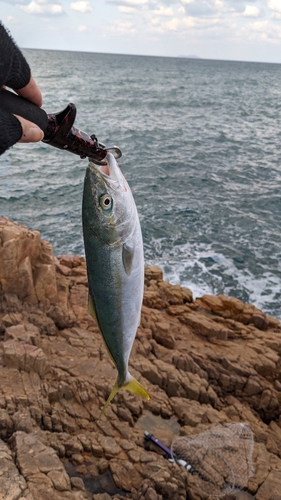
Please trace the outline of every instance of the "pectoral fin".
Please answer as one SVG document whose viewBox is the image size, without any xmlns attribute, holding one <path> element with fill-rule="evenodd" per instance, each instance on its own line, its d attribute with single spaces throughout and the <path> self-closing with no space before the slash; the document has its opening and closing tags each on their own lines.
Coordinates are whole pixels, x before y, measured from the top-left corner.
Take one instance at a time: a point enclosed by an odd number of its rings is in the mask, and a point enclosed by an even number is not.
<svg viewBox="0 0 281 500">
<path fill-rule="evenodd" d="M 126 243 L 123 244 L 122 252 L 122 256 L 123 264 L 125 271 L 127 275 L 130 275 L 132 268 L 134 253 L 134 248 Z"/>
</svg>

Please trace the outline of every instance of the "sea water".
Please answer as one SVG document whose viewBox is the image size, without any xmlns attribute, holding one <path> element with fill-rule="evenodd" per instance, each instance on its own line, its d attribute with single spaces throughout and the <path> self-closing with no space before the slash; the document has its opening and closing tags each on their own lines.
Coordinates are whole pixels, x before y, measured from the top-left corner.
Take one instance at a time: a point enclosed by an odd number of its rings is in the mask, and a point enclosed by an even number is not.
<svg viewBox="0 0 281 500">
<path fill-rule="evenodd" d="M 77 108 L 76 126 L 89 134 L 95 134 L 102 143 L 119 145 L 123 153 L 119 163 L 131 187 L 138 209 L 143 232 L 146 264 L 158 264 L 163 268 L 165 279 L 191 288 L 195 297 L 207 293 L 223 293 L 254 304 L 270 314 L 281 318 L 281 201 L 280 192 L 281 170 L 281 65 L 269 64 L 74 52 L 35 50 L 23 50 L 43 94 L 45 110 L 49 113 L 59 112 L 71 101 Z M 55 254 L 83 254 L 81 207 L 84 176 L 87 162 L 72 154 L 39 143 L 14 147 L 0 157 L 0 214 L 41 231 L 42 237 L 52 243 Z"/>
</svg>

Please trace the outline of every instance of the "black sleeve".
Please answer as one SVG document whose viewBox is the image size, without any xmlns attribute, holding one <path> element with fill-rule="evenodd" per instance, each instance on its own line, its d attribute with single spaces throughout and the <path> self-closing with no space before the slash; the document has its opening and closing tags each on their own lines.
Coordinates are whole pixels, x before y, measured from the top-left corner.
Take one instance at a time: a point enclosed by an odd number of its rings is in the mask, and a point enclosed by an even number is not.
<svg viewBox="0 0 281 500">
<path fill-rule="evenodd" d="M 20 50 L 2 24 L 0 22 L 0 89 L 4 84 L 15 90 L 25 87 L 29 83 L 31 75 L 30 69 L 28 64 Z M 22 137 L 22 127 L 20 122 L 15 116 L 0 109 L 0 155 L 4 153 L 7 149 L 16 143 Z"/>
<path fill-rule="evenodd" d="M 20 122 L 15 116 L 0 109 L 0 155 L 2 155 L 6 150 L 17 142 L 21 138 L 22 134 L 22 127 Z"/>
<path fill-rule="evenodd" d="M 16 90 L 25 87 L 29 82 L 31 75 L 29 66 L 22 53 L 4 27 L 0 23 L 0 86 L 5 85 Z"/>
</svg>

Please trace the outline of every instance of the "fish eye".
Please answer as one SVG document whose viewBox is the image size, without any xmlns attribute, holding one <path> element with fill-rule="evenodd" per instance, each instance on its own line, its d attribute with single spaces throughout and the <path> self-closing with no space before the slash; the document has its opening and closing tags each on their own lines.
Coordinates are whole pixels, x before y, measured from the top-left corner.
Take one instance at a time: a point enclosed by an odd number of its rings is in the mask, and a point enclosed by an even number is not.
<svg viewBox="0 0 281 500">
<path fill-rule="evenodd" d="M 110 195 L 106 194 L 100 197 L 100 201 L 99 202 L 102 209 L 107 210 L 111 208 L 112 206 L 112 197 Z"/>
</svg>

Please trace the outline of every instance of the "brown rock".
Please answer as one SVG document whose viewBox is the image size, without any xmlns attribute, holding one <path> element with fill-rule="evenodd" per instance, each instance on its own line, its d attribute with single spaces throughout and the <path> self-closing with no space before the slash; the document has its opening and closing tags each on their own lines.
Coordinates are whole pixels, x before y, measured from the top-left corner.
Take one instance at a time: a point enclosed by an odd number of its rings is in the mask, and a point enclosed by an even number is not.
<svg viewBox="0 0 281 500">
<path fill-rule="evenodd" d="M 255 440 L 253 458 L 255 473 L 248 483 L 247 498 L 270 499 L 280 496 L 281 450 L 280 406 L 281 402 L 281 330 L 279 321 L 267 316 L 252 305 L 221 295 L 217 297 L 205 296 L 192 302 L 192 296 L 187 289 L 164 282 L 162 271 L 158 269 L 147 271 L 145 296 L 140 325 L 130 358 L 130 371 L 147 389 L 152 399 L 147 401 L 125 391 L 118 393 L 99 422 L 99 412 L 116 379 L 116 369 L 111 363 L 96 325 L 87 312 L 87 285 L 85 260 L 78 256 L 54 259 L 49 245 L 42 242 L 39 235 L 6 220 L 0 222 L 0 336 L 0 435 L 12 448 L 14 454 L 0 455 L 0 467 L 4 479 L 0 486 L 7 483 L 12 488 L 9 475 L 14 478 L 15 498 L 23 500 L 86 500 L 91 494 L 83 489 L 81 482 L 70 481 L 59 458 L 65 460 L 81 474 L 96 476 L 104 474 L 109 468 L 118 487 L 125 489 L 132 500 L 183 500 L 187 493 L 194 500 L 205 500 L 204 492 L 197 490 L 186 471 L 161 457 L 159 448 L 152 445 L 149 452 L 144 449 L 144 430 L 151 432 L 169 447 L 175 436 L 195 435 L 223 423 L 246 422 L 251 426 Z M 8 250 L 12 261 L 11 273 L 25 289 L 16 296 L 14 292 L 3 294 L 1 290 L 7 285 L 7 274 L 3 275 L 3 254 L 6 260 Z M 36 287 L 41 273 L 47 278 L 55 266 L 56 270 L 57 302 L 50 305 L 51 289 Z M 21 256 L 18 263 L 14 255 Z"/>
<path fill-rule="evenodd" d="M 155 340 L 162 345 L 170 349 L 173 349 L 175 345 L 175 341 L 174 337 L 170 332 L 170 325 L 168 321 L 160 321 L 162 322 L 157 322 L 155 323 L 155 327 L 153 329 L 153 335 Z"/>
<path fill-rule="evenodd" d="M 12 420 L 9 414 L 6 409 L 1 408 L 0 411 L 0 438 L 5 440 L 6 439 L 10 437 L 13 432 L 14 428 L 14 425 Z M 0 443 L 1 445 L 1 440 Z"/>
<path fill-rule="evenodd" d="M 84 460 L 84 458 L 82 454 L 76 453 L 71 456 L 71 460 L 74 464 L 79 465 L 83 464 Z"/>
<path fill-rule="evenodd" d="M 280 494 L 281 490 L 281 471 L 279 470 L 272 470 L 267 477 L 259 489 L 255 497 L 256 500 L 272 500 L 273 495 L 275 495 Z"/>
<path fill-rule="evenodd" d="M 180 285 L 174 285 L 174 286 L 169 283 L 165 281 L 160 281 L 158 284 L 159 294 L 162 299 L 166 301 L 169 305 L 183 304 L 183 297 Z"/>
<path fill-rule="evenodd" d="M 70 276 L 72 273 L 72 268 L 69 267 L 59 263 L 58 261 L 56 264 L 56 270 L 60 273 L 65 276 Z"/>
<path fill-rule="evenodd" d="M 9 340 L 4 343 L 4 362 L 6 367 L 19 369 L 28 372 L 33 371 L 37 373 L 42 377 L 49 371 L 49 365 L 46 357 L 44 353 L 41 348 L 36 347 L 29 344 L 24 344 L 13 340 Z"/>
<path fill-rule="evenodd" d="M 92 498 L 92 500 L 112 500 L 112 497 L 107 493 L 97 493 L 99 494 L 94 494 Z"/>
<path fill-rule="evenodd" d="M 207 294 L 199 298 L 197 302 L 200 303 L 201 306 L 205 307 L 210 310 L 217 313 L 221 313 L 221 312 L 225 311 L 225 306 L 220 298 L 221 297 L 217 297 L 210 295 L 207 295 Z"/>
<path fill-rule="evenodd" d="M 260 394 L 262 391 L 262 387 L 260 384 L 258 377 L 250 377 L 247 381 L 243 392 L 245 396 L 252 396 L 258 394 Z"/>
<path fill-rule="evenodd" d="M 38 302 L 48 300 L 55 303 L 56 297 L 56 285 L 54 259 L 51 244 L 41 241 L 39 232 L 30 230 L 10 221 L 6 218 L 1 218 L 0 223 L 0 282 L 2 293 L 15 293 L 20 298 L 34 304 Z"/>
<path fill-rule="evenodd" d="M 85 491 L 85 486 L 83 480 L 79 477 L 73 477 L 69 480 L 71 481 L 71 486 L 79 490 Z"/>
<path fill-rule="evenodd" d="M 13 461 L 12 454 L 7 445 L 1 440 L 0 441 L 0 496 L 3 500 L 14 499 L 19 499 L 25 490 L 26 492 L 27 484 L 24 478 L 20 473 Z"/>
<path fill-rule="evenodd" d="M 70 481 L 66 473 L 62 473 L 62 471 L 60 470 L 53 470 L 47 473 L 47 477 L 50 478 L 53 484 L 55 489 L 59 491 L 69 491 L 70 489 Z"/>
<path fill-rule="evenodd" d="M 38 328 L 34 325 L 30 323 L 26 323 L 24 324 L 20 324 L 6 328 L 5 332 L 4 341 L 10 340 L 11 339 L 20 341 L 24 343 L 38 346 L 40 342 L 40 333 Z"/>
<path fill-rule="evenodd" d="M 121 489 L 126 491 L 130 491 L 132 487 L 138 489 L 142 482 L 142 477 L 136 469 L 131 462 L 124 460 L 119 460 L 113 459 L 115 460 L 110 460 L 110 469 L 113 476 L 114 481 L 117 487 Z"/>
<path fill-rule="evenodd" d="M 260 330 L 267 330 L 268 326 L 269 323 L 265 314 L 261 311 L 258 311 L 254 312 L 251 318 L 250 322 L 254 324 L 254 326 Z"/>
<path fill-rule="evenodd" d="M 145 271 L 145 280 L 149 281 L 148 282 L 152 280 L 161 281 L 163 280 L 163 272 L 161 268 L 157 266 L 146 266 Z"/>
<path fill-rule="evenodd" d="M 38 302 L 44 302 L 48 301 L 52 304 L 56 302 L 57 295 L 56 277 L 54 263 L 50 264 L 42 264 L 34 269 L 33 273 L 34 281 L 34 286 L 36 295 Z"/>
<path fill-rule="evenodd" d="M 211 338 L 213 337 L 222 340 L 226 340 L 228 337 L 228 329 L 218 323 L 216 323 L 210 319 L 200 314 L 196 313 L 184 314 L 184 323 L 192 327 L 198 334 Z"/>
<path fill-rule="evenodd" d="M 47 485 L 46 490 L 49 491 L 49 498 L 52 498 L 52 489 L 54 495 L 54 490 L 61 491 L 70 491 L 71 487 L 69 478 L 66 473 L 62 464 L 53 449 L 44 445 L 35 434 L 28 434 L 19 431 L 14 434 L 13 443 L 17 458 L 17 462 L 21 472 L 28 482 L 34 484 L 30 491 L 37 492 L 36 498 L 40 498 L 38 492 L 42 487 L 42 483 Z"/>
<path fill-rule="evenodd" d="M 106 436 L 106 437 L 102 435 L 100 436 L 99 437 L 99 441 L 104 451 L 104 454 L 106 458 L 110 458 L 114 457 L 120 453 L 121 452 L 121 448 L 120 447 L 113 438 Z"/>
</svg>

